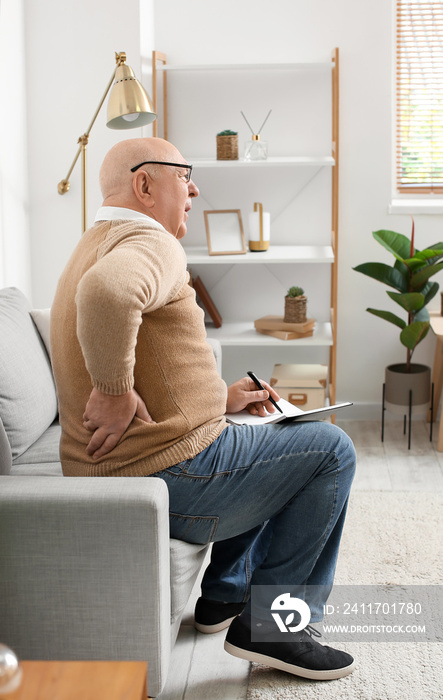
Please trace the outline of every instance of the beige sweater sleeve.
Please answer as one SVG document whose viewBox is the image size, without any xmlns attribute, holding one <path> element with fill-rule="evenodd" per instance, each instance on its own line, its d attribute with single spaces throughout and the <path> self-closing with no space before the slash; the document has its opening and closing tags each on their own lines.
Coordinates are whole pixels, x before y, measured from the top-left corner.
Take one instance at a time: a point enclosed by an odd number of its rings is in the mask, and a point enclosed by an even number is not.
<svg viewBox="0 0 443 700">
<path fill-rule="evenodd" d="M 186 282 L 186 259 L 182 246 L 171 234 L 153 229 L 143 223 L 125 222 L 112 225 L 108 235 L 98 251 L 97 261 L 85 274 L 78 285 L 76 297 L 77 313 L 77 332 L 87 368 L 94 387 L 105 393 L 115 395 L 125 393 L 133 387 L 134 379 L 135 348 L 142 315 L 161 307 L 173 299 Z"/>
</svg>

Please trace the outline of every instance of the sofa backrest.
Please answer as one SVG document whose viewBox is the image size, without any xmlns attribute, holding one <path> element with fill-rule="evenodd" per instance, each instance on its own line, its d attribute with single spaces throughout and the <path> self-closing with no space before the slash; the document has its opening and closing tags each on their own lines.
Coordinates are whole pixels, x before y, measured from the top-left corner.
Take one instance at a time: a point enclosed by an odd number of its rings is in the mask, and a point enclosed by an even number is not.
<svg viewBox="0 0 443 700">
<path fill-rule="evenodd" d="M 10 447 L 11 457 L 15 459 L 28 449 L 54 421 L 57 415 L 57 397 L 49 358 L 43 342 L 30 315 L 30 305 L 23 293 L 15 288 L 0 289 L 0 418 L 4 430 L 3 437 L 0 441 L 0 451 L 4 449 L 4 434 L 6 434 Z M 8 460 L 5 454 L 4 459 L 0 455 L 0 470 L 7 470 Z"/>
</svg>

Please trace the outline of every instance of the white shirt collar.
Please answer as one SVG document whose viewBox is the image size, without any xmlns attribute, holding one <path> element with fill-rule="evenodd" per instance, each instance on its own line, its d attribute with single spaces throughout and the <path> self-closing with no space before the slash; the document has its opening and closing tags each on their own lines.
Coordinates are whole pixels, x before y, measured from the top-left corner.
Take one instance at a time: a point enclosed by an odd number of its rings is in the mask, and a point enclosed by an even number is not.
<svg viewBox="0 0 443 700">
<path fill-rule="evenodd" d="M 147 221 L 153 228 L 166 231 L 162 225 L 154 219 L 138 211 L 123 207 L 107 206 L 103 206 L 98 209 L 94 223 L 101 221 L 120 220 L 140 220 Z"/>
</svg>

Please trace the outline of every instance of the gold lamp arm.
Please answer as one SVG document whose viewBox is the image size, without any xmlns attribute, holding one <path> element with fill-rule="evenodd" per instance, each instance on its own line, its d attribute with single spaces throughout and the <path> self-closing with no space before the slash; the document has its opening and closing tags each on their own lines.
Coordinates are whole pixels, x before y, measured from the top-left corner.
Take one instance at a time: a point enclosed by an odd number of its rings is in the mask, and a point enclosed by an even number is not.
<svg viewBox="0 0 443 700">
<path fill-rule="evenodd" d="M 86 182 L 87 178 L 86 167 L 86 149 L 89 139 L 89 135 L 113 83 L 118 67 L 127 61 L 125 52 L 115 53 L 116 64 L 115 68 L 101 100 L 87 129 L 85 133 L 79 137 L 78 142 L 80 145 L 68 172 L 65 178 L 58 183 L 58 193 L 62 195 L 69 191 L 70 185 L 70 177 L 80 155 L 82 155 L 82 176 L 81 180 L 82 194 L 82 233 L 87 229 L 87 191 Z"/>
</svg>

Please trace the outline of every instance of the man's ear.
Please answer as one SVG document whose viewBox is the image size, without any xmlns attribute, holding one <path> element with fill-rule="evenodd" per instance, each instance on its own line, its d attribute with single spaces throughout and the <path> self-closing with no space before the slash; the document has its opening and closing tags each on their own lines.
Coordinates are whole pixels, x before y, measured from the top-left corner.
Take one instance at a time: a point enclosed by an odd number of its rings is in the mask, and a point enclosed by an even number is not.
<svg viewBox="0 0 443 700">
<path fill-rule="evenodd" d="M 154 205 L 152 190 L 152 180 L 148 174 L 143 169 L 135 172 L 132 183 L 133 191 L 136 197 L 145 207 L 150 208 Z"/>
</svg>

